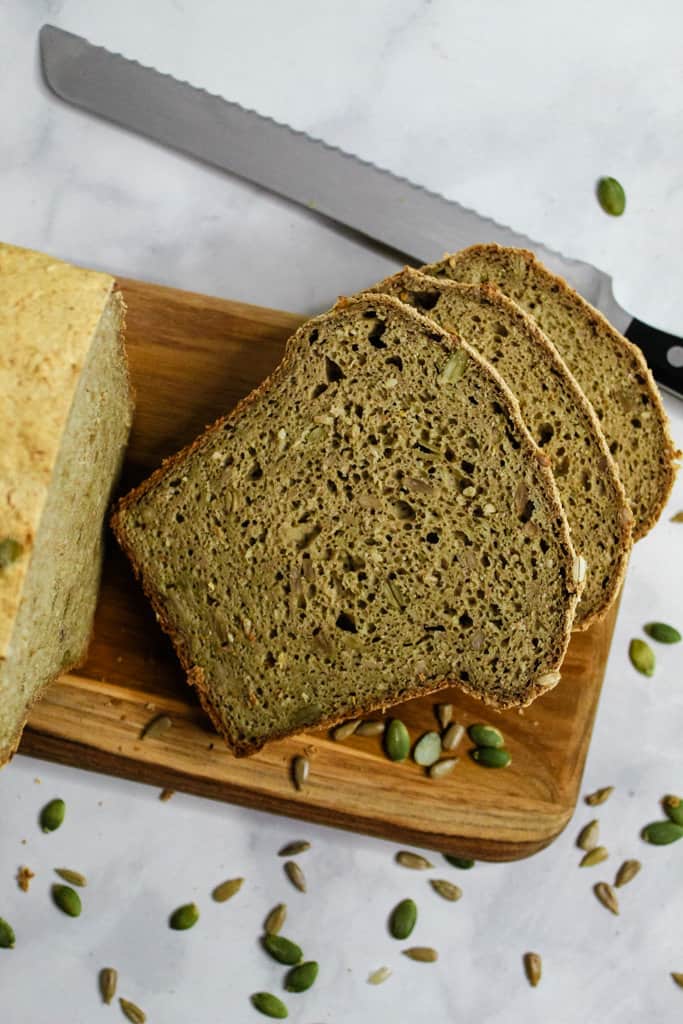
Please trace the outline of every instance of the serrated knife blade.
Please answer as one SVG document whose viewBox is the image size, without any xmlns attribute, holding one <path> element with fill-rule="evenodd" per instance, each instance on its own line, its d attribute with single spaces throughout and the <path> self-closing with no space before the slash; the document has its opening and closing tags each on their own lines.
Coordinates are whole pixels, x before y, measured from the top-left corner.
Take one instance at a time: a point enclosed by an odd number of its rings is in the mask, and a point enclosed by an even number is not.
<svg viewBox="0 0 683 1024">
<path fill-rule="evenodd" d="M 619 306 L 614 297 L 609 275 L 587 263 L 567 258 L 496 222 L 407 180 L 262 115 L 100 47 L 52 25 L 43 26 L 40 33 L 41 60 L 47 85 L 63 100 L 156 141 L 218 167 L 299 204 L 419 262 L 432 262 L 446 250 L 489 242 L 532 249 L 545 264 L 564 277 L 630 339 L 640 345 L 660 385 L 683 399 L 683 340 L 637 320 Z"/>
</svg>

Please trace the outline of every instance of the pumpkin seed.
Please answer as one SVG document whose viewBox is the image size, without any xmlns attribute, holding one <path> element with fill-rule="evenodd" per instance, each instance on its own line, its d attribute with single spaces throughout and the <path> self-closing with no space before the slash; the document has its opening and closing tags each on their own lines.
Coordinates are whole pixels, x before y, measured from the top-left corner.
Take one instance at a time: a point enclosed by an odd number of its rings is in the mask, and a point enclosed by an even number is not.
<svg viewBox="0 0 683 1024">
<path fill-rule="evenodd" d="M 448 863 L 457 868 L 464 870 L 471 869 L 475 863 L 474 859 L 460 857 L 455 855 L 447 854 L 442 855 Z"/>
<path fill-rule="evenodd" d="M 263 939 L 263 945 L 265 949 L 270 955 L 274 959 L 280 963 L 291 966 L 297 964 L 302 960 L 303 956 L 302 950 L 297 944 L 286 938 L 277 934 L 270 933 L 265 935 Z"/>
<path fill-rule="evenodd" d="M 654 845 L 666 845 L 676 841 L 683 837 L 683 827 L 670 820 L 651 823 L 645 827 L 641 834 L 643 839 Z"/>
<path fill-rule="evenodd" d="M 55 873 L 65 881 L 71 885 L 82 887 L 87 886 L 87 880 L 85 876 L 79 872 L 64 868 L 55 868 Z"/>
<path fill-rule="evenodd" d="M 677 986 L 683 988 L 683 972 L 671 972 L 671 976 Z"/>
<path fill-rule="evenodd" d="M 303 872 L 296 862 L 292 861 L 287 861 L 284 865 L 284 870 L 287 876 L 296 889 L 304 893 L 307 891 L 306 880 Z"/>
<path fill-rule="evenodd" d="M 539 954 L 532 952 L 528 952 L 524 954 L 523 960 L 525 971 L 529 983 L 532 987 L 536 987 L 540 983 L 542 972 L 542 960 Z"/>
<path fill-rule="evenodd" d="M 145 1024 L 147 1018 L 145 1013 L 135 1004 L 128 1000 L 119 997 L 119 1003 L 122 1011 L 125 1017 L 134 1024 Z"/>
<path fill-rule="evenodd" d="M 294 992 L 302 992 L 308 990 L 314 983 L 317 977 L 319 969 L 318 963 L 314 961 L 309 961 L 292 968 L 288 973 L 285 980 L 285 987 L 287 991 Z"/>
<path fill-rule="evenodd" d="M 585 803 L 591 806 L 599 805 L 607 801 L 613 792 L 615 787 L 613 786 L 608 786 L 599 789 L 585 797 Z"/>
<path fill-rule="evenodd" d="M 453 713 L 453 705 L 449 703 L 436 704 L 436 715 L 442 730 L 446 730 L 452 721 Z"/>
<path fill-rule="evenodd" d="M 370 973 L 367 980 L 369 984 L 376 985 L 381 984 L 391 976 L 391 970 L 388 966 L 383 966 Z"/>
<path fill-rule="evenodd" d="M 442 778 L 449 774 L 455 767 L 458 762 L 459 758 L 447 758 L 438 761 L 431 766 L 428 771 L 429 777 L 434 780 L 437 780 Z"/>
<path fill-rule="evenodd" d="M 653 676 L 655 669 L 655 657 L 654 653 L 648 644 L 640 638 L 635 638 L 631 640 L 629 648 L 629 657 L 634 667 L 642 674 L 648 677 Z"/>
<path fill-rule="evenodd" d="M 142 739 L 154 739 L 159 738 L 171 729 L 173 723 L 168 715 L 162 714 L 150 720 L 143 728 L 140 737 Z"/>
<path fill-rule="evenodd" d="M 670 519 L 671 522 L 676 523 L 683 523 L 683 511 L 679 511 L 673 515 Z"/>
<path fill-rule="evenodd" d="M 627 884 L 637 875 L 640 870 L 642 865 L 638 860 L 633 859 L 624 861 L 620 867 L 616 875 L 615 882 L 615 887 L 621 887 Z"/>
<path fill-rule="evenodd" d="M 308 759 L 302 755 L 298 755 L 293 758 L 292 765 L 292 771 L 295 788 L 301 792 L 308 778 L 310 766 Z"/>
<path fill-rule="evenodd" d="M 5 537 L 0 542 L 0 570 L 4 570 L 19 558 L 23 552 L 23 545 L 13 538 Z"/>
<path fill-rule="evenodd" d="M 116 970 L 110 967 L 104 967 L 99 974 L 99 986 L 103 1002 L 108 1005 L 111 1004 L 112 1000 L 115 995 L 117 986 L 118 975 Z"/>
<path fill-rule="evenodd" d="M 332 730 L 332 739 L 337 742 L 342 741 L 354 734 L 361 723 L 361 720 L 353 720 L 341 724 Z"/>
<path fill-rule="evenodd" d="M 396 856 L 397 863 L 405 867 L 418 870 L 431 869 L 434 865 L 424 857 L 418 854 L 413 853 L 409 851 L 400 851 Z"/>
<path fill-rule="evenodd" d="M 385 722 L 378 720 L 368 720 L 360 724 L 356 730 L 356 735 L 366 737 L 373 737 L 382 735 L 385 730 Z"/>
<path fill-rule="evenodd" d="M 53 899 L 55 903 L 63 913 L 74 918 L 81 915 L 82 906 L 79 894 L 72 888 L 66 885 L 54 884 L 52 888 Z"/>
<path fill-rule="evenodd" d="M 617 897 L 612 887 L 608 883 L 600 882 L 594 886 L 594 891 L 597 898 L 602 904 L 615 915 L 619 915 L 619 909 Z"/>
<path fill-rule="evenodd" d="M 580 862 L 579 867 L 594 866 L 608 859 L 609 855 L 608 850 L 603 846 L 597 846 L 585 853 Z"/>
<path fill-rule="evenodd" d="M 170 915 L 169 924 L 172 930 L 187 930 L 195 926 L 199 918 L 199 909 L 195 903 L 190 903 L 179 907 Z"/>
<path fill-rule="evenodd" d="M 415 903 L 412 899 L 405 899 L 397 904 L 393 910 L 390 917 L 390 933 L 395 939 L 402 940 L 407 938 L 412 932 L 415 926 L 417 919 L 417 907 Z"/>
<path fill-rule="evenodd" d="M 626 199 L 624 189 L 618 180 L 612 177 L 604 177 L 599 180 L 597 188 L 597 196 L 602 209 L 611 216 L 621 216 L 624 212 L 626 204 Z"/>
<path fill-rule="evenodd" d="M 434 962 L 438 960 L 438 952 L 434 949 L 430 947 L 422 947 L 418 946 L 408 948 L 402 951 L 405 956 L 417 962 Z"/>
<path fill-rule="evenodd" d="M 668 644 L 679 643 L 682 639 L 681 634 L 677 629 L 667 624 L 659 622 L 653 622 L 644 627 L 645 632 L 653 639 L 659 643 Z"/>
<path fill-rule="evenodd" d="M 446 730 L 442 738 L 442 750 L 450 752 L 455 750 L 464 736 L 465 730 L 463 725 L 456 723 L 452 723 Z"/>
<path fill-rule="evenodd" d="M 392 761 L 404 761 L 408 757 L 410 750 L 410 737 L 407 728 L 401 720 L 392 718 L 384 735 L 384 744 L 387 755 Z"/>
<path fill-rule="evenodd" d="M 485 747 L 481 747 L 471 751 L 471 758 L 479 764 L 489 768 L 505 768 L 511 763 L 511 756 L 508 751 L 499 748 Z"/>
<path fill-rule="evenodd" d="M 212 893 L 212 898 L 217 902 L 222 903 L 227 901 L 239 892 L 244 882 L 244 878 L 239 877 L 233 879 L 227 880 L 215 887 Z"/>
<path fill-rule="evenodd" d="M 423 767 L 429 767 L 436 763 L 440 756 L 441 752 L 441 738 L 438 732 L 431 731 L 424 734 L 417 742 L 413 751 L 413 758 L 416 763 Z"/>
<path fill-rule="evenodd" d="M 287 912 L 287 906 L 283 902 L 275 906 L 269 913 L 264 923 L 264 929 L 267 935 L 277 935 L 285 923 Z"/>
<path fill-rule="evenodd" d="M 271 993 L 263 992 L 259 992 L 251 996 L 251 1001 L 254 1008 L 266 1016 L 276 1019 L 284 1019 L 288 1017 L 288 1010 L 284 1003 L 277 997 Z"/>
<path fill-rule="evenodd" d="M 311 842 L 302 840 L 300 841 L 294 841 L 284 845 L 278 852 L 278 856 L 293 856 L 308 851 L 311 846 Z"/>
<path fill-rule="evenodd" d="M 594 819 L 585 826 L 581 830 L 577 839 L 577 846 L 584 851 L 590 851 L 598 845 L 599 839 L 599 823 L 597 819 Z"/>
<path fill-rule="evenodd" d="M 4 919 L 0 917 L 0 948 L 12 949 L 15 945 L 16 939 L 15 933 L 11 925 Z"/>
<path fill-rule="evenodd" d="M 678 796 L 668 795 L 663 798 L 662 805 L 664 810 L 668 818 L 677 825 L 683 826 L 683 802 Z"/>
<path fill-rule="evenodd" d="M 484 748 L 503 748 L 504 744 L 504 738 L 501 732 L 497 728 L 480 723 L 471 725 L 468 729 L 468 733 L 473 742 L 479 747 Z"/>
<path fill-rule="evenodd" d="M 462 895 L 462 890 L 456 885 L 446 880 L 438 879 L 430 879 L 430 884 L 435 891 L 439 895 L 444 899 L 449 901 L 454 902 L 460 899 Z"/>
<path fill-rule="evenodd" d="M 440 377 L 440 383 L 449 384 L 455 383 L 462 378 L 466 368 L 468 359 L 467 354 L 460 348 L 448 358 Z"/>
<path fill-rule="evenodd" d="M 54 831 L 60 827 L 64 820 L 66 807 L 65 802 L 61 799 L 57 798 L 49 802 L 41 811 L 40 820 L 42 831 L 46 833 Z"/>
</svg>

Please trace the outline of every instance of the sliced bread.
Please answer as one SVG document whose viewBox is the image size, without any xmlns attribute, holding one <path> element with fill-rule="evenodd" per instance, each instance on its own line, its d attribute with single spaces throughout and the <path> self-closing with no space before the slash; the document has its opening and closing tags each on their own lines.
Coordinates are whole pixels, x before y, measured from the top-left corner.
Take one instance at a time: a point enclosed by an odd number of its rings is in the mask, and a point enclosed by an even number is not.
<svg viewBox="0 0 683 1024">
<path fill-rule="evenodd" d="M 446 330 L 456 332 L 494 365 L 519 401 L 523 417 L 536 443 L 548 454 L 570 528 L 574 547 L 585 558 L 588 568 L 586 582 L 577 611 L 574 628 L 584 629 L 604 615 L 623 580 L 631 544 L 631 514 L 622 485 L 594 411 L 552 344 L 529 316 L 498 290 L 486 285 L 463 284 L 407 269 L 370 289 L 392 295 L 422 311 Z M 521 510 L 526 506 L 525 487 L 521 487 L 516 499 Z"/>
<path fill-rule="evenodd" d="M 261 386 L 117 504 L 112 526 L 214 724 L 238 756 L 254 752 L 269 740 L 387 706 L 453 682 L 498 708 L 523 705 L 557 682 L 581 586 L 575 580 L 576 560 L 547 456 L 538 449 L 523 424 L 517 402 L 496 372 L 472 349 L 393 297 L 362 297 L 304 324 L 289 341 L 282 363 Z M 523 484 L 529 499 L 521 514 L 516 495 Z"/>
<path fill-rule="evenodd" d="M 109 275 L 82 270 L 36 252 L 0 244 L 0 486 L 0 764 L 8 760 L 16 747 L 30 707 L 48 680 L 82 662 L 88 645 L 98 589 L 103 543 L 103 522 L 131 424 L 132 405 L 122 341 L 123 302 Z"/>
<path fill-rule="evenodd" d="M 667 418 L 655 383 L 640 349 L 626 339 L 595 309 L 581 297 L 561 278 L 551 273 L 530 251 L 488 244 L 475 246 L 445 257 L 442 261 L 421 268 L 425 273 L 458 281 L 494 284 L 532 316 L 556 347 L 593 407 L 617 466 L 634 514 L 634 540 L 644 536 L 657 521 L 673 485 L 677 453 L 669 433 Z"/>
</svg>

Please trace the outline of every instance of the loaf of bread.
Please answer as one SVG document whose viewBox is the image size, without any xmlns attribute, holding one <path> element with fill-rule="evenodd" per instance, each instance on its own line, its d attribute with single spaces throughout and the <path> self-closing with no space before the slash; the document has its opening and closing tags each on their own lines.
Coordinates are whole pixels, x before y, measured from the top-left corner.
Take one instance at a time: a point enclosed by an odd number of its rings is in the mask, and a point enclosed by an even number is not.
<svg viewBox="0 0 683 1024">
<path fill-rule="evenodd" d="M 90 636 L 100 576 L 103 541 L 103 522 L 131 424 L 132 405 L 121 335 L 123 303 L 111 277 L 77 268 L 36 252 L 0 244 L 0 521 L 0 765 L 15 751 L 30 707 L 49 680 L 83 661 Z"/>
<path fill-rule="evenodd" d="M 603 617 L 618 591 L 626 569 L 631 543 L 631 515 L 626 496 L 595 413 L 553 345 L 529 316 L 498 290 L 488 285 L 463 284 L 407 269 L 370 289 L 394 296 L 420 310 L 446 330 L 456 332 L 496 368 L 519 401 L 523 417 L 536 443 L 548 454 L 570 528 L 573 544 L 588 564 L 586 583 L 577 611 L 574 627 L 582 630 Z"/>
<path fill-rule="evenodd" d="M 421 268 L 427 274 L 464 282 L 494 284 L 532 316 L 556 347 L 594 409 L 616 464 L 634 515 L 634 540 L 644 536 L 657 521 L 673 485 L 677 453 L 670 435 L 666 415 L 655 383 L 640 349 L 626 339 L 595 309 L 581 297 L 562 279 L 545 268 L 530 251 L 488 244 L 475 246 L 446 257 L 441 261 Z"/>
<path fill-rule="evenodd" d="M 303 325 L 288 342 L 284 359 L 268 380 L 118 504 L 112 525 L 208 714 L 238 756 L 254 752 L 266 742 L 309 727 L 325 725 L 455 683 L 498 708 L 524 705 L 557 683 L 581 587 L 581 572 L 549 465 L 524 426 L 517 402 L 496 372 L 474 350 L 395 298 L 378 295 L 356 299 Z"/>
</svg>

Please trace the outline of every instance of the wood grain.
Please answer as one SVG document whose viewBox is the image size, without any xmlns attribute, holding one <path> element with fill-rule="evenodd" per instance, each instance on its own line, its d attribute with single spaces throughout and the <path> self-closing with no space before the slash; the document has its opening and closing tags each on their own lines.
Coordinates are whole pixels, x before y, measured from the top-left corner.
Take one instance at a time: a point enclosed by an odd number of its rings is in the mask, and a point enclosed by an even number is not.
<svg viewBox="0 0 683 1024">
<path fill-rule="evenodd" d="M 466 725 L 484 719 L 502 728 L 513 760 L 509 769 L 495 771 L 475 765 L 467 755 L 471 743 L 464 739 L 455 771 L 440 782 L 430 781 L 414 763 L 394 764 L 383 756 L 379 739 L 353 737 L 340 745 L 318 731 L 276 743 L 249 759 L 235 759 L 222 744 L 185 682 L 167 638 L 162 634 L 126 562 L 110 537 L 92 644 L 86 665 L 56 682 L 33 711 L 20 748 L 24 753 L 322 823 L 481 859 L 509 860 L 528 855 L 551 843 L 568 821 L 576 802 L 617 609 L 601 624 L 572 638 L 559 686 L 526 710 L 496 713 L 454 690 L 409 702 L 396 711 L 415 736 L 435 726 L 435 701 L 453 701 L 457 720 Z M 137 398 L 137 413 L 120 489 L 128 489 L 256 386 L 279 362 L 287 336 L 303 321 L 300 316 L 126 280 L 120 283 L 128 306 L 127 333 L 130 367 Z M 311 761 L 310 779 L 302 794 L 294 790 L 289 773 L 292 756 L 307 751 Z M 170 716 L 174 726 L 161 738 L 140 740 L 143 725 L 162 711 Z"/>
</svg>

